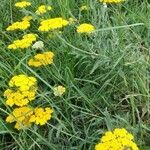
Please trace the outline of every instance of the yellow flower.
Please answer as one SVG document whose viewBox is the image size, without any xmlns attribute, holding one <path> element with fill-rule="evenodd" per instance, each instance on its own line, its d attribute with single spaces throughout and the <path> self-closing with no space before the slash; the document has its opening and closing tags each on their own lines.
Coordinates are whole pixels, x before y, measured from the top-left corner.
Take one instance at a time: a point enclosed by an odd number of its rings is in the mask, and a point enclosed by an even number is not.
<svg viewBox="0 0 150 150">
<path fill-rule="evenodd" d="M 95 29 L 95 27 L 93 25 L 85 23 L 82 24 L 77 27 L 77 32 L 80 33 L 90 33 L 94 31 Z"/>
<path fill-rule="evenodd" d="M 11 114 L 6 118 L 6 122 L 10 123 L 15 122 L 16 122 L 15 127 L 15 128 L 19 130 L 23 128 L 26 128 L 31 126 L 31 123 L 29 122 L 30 118 L 33 113 L 33 112 L 32 108 L 28 107 L 21 107 L 19 108 L 15 108 Z"/>
<path fill-rule="evenodd" d="M 134 139 L 133 135 L 127 132 L 127 130 L 123 128 L 122 129 L 116 128 L 115 130 L 111 132 L 111 131 L 106 132 L 104 136 L 101 139 L 100 143 L 99 143 L 95 146 L 95 150 L 129 150 L 127 149 L 132 150 L 139 150 L 135 142 L 133 141 Z"/>
<path fill-rule="evenodd" d="M 53 112 L 54 111 L 50 108 L 44 108 L 46 109 L 42 108 L 35 108 L 34 113 L 31 117 L 29 121 L 32 122 L 33 122 L 37 125 L 42 125 L 46 124 L 48 120 L 50 120 L 52 116 L 51 115 Z"/>
<path fill-rule="evenodd" d="M 15 6 L 20 8 L 24 8 L 31 5 L 31 3 L 26 1 L 23 1 L 15 3 Z"/>
<path fill-rule="evenodd" d="M 124 1 L 126 0 L 99 0 L 100 2 L 107 3 L 119 3 Z"/>
<path fill-rule="evenodd" d="M 89 9 L 88 6 L 84 5 L 80 7 L 80 11 L 87 11 Z"/>
<path fill-rule="evenodd" d="M 15 49 L 13 50 L 18 49 L 21 48 L 19 49 L 29 48 L 32 44 L 35 40 L 36 41 L 37 36 L 38 35 L 34 34 L 29 33 L 31 34 L 24 35 L 22 39 L 21 40 L 17 40 L 13 41 L 13 43 L 9 45 L 8 44 L 8 49 Z"/>
<path fill-rule="evenodd" d="M 40 23 L 40 27 L 37 29 L 40 31 L 50 31 L 64 27 L 68 25 L 70 23 L 68 21 L 60 17 L 59 18 L 55 18 L 44 20 Z"/>
<path fill-rule="evenodd" d="M 7 98 L 6 103 L 8 105 L 12 107 L 13 105 L 20 106 L 24 106 L 26 105 L 31 101 L 35 99 L 37 88 L 37 82 L 36 78 L 32 77 L 29 77 L 25 75 L 20 74 L 22 75 L 15 76 L 11 79 L 9 83 L 10 89 L 8 89 L 4 92 L 4 96 Z"/>
<path fill-rule="evenodd" d="M 25 30 L 29 28 L 30 26 L 30 21 L 29 23 L 30 20 L 24 17 L 22 20 L 23 21 L 13 23 L 13 24 L 6 28 L 7 31 L 22 30 Z"/>
<path fill-rule="evenodd" d="M 52 52 L 43 52 L 45 53 L 38 54 L 33 57 L 33 58 L 28 61 L 28 65 L 30 66 L 39 67 L 48 65 L 53 63 L 53 61 L 54 53 Z"/>
<path fill-rule="evenodd" d="M 43 5 L 39 6 L 36 12 L 36 14 L 41 15 L 47 12 L 48 11 L 52 10 L 52 7 L 50 6 Z"/>
<path fill-rule="evenodd" d="M 26 85 L 30 87 L 33 86 L 35 86 L 37 82 L 36 78 L 27 76 L 28 75 L 21 74 L 19 75 L 17 75 L 13 77 L 12 78 L 9 82 L 9 86 L 12 87 L 16 87 L 21 88 L 21 87 Z"/>
<path fill-rule="evenodd" d="M 36 92 L 37 89 L 31 89 L 33 90 L 29 90 L 19 91 L 21 90 L 14 91 L 12 90 L 11 94 L 10 94 L 6 96 L 7 100 L 6 99 L 6 104 L 11 107 L 14 105 L 18 106 L 22 106 L 21 107 L 26 105 L 31 101 L 35 100 Z M 6 89 L 9 90 L 11 89 Z"/>
<path fill-rule="evenodd" d="M 60 96 L 64 94 L 66 90 L 66 88 L 60 85 L 56 87 L 54 87 L 53 91 L 54 89 L 54 95 L 56 96 Z"/>
<path fill-rule="evenodd" d="M 37 125 L 43 125 L 47 123 L 47 121 L 51 119 L 53 111 L 52 109 L 47 107 L 48 108 L 35 108 L 35 109 L 28 106 L 24 106 L 24 107 L 15 108 L 12 112 L 12 113 L 9 114 L 6 119 L 6 122 L 11 123 L 16 122 L 14 127 L 19 130 L 22 129 L 23 129 L 30 127 L 34 122 Z"/>
</svg>

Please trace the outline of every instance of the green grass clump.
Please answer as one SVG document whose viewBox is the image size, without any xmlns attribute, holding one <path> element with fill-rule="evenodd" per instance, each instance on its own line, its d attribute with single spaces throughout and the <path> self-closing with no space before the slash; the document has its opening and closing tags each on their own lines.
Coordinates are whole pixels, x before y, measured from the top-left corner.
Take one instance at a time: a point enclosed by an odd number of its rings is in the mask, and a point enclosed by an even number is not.
<svg viewBox="0 0 150 150">
<path fill-rule="evenodd" d="M 0 62 L 0 141 L 0 150 L 37 150 L 41 150 L 45 149 L 50 150 L 92 150 L 105 131 L 117 128 L 125 128 L 129 131 L 134 134 L 135 140 L 139 147 L 146 146 L 149 150 L 150 142 L 150 68 L 150 62 L 149 58 L 150 52 L 150 21 L 149 17 L 150 11 L 150 3 L 146 0 L 143 1 L 139 0 L 132 1 L 128 0 L 120 4 L 108 5 L 106 8 L 96 0 L 85 0 L 81 1 L 71 0 L 33 0 L 32 7 L 21 12 L 13 6 L 16 1 L 10 0 L 2 0 L 0 7 Z M 33 15 L 37 7 L 42 4 L 50 4 L 53 8 L 53 12 L 45 15 L 45 19 L 60 16 L 67 19 L 71 17 L 75 18 L 79 21 L 73 26 L 70 26 L 62 30 L 62 34 L 57 34 L 56 37 L 50 38 L 43 34 L 39 34 L 40 39 L 44 42 L 47 50 L 52 50 L 55 54 L 54 64 L 46 67 L 37 69 L 31 68 L 27 65 L 27 61 L 36 52 L 31 49 L 28 50 L 14 51 L 7 49 L 8 44 L 24 34 L 23 32 L 7 32 L 6 29 L 10 23 L 20 20 L 24 13 Z M 10 109 L 5 104 L 5 99 L 2 94 L 7 88 L 8 82 L 12 76 L 21 73 L 28 74 L 34 76 L 38 79 L 38 86 L 39 86 L 36 106 L 51 106 L 54 110 L 53 118 L 44 126 L 39 127 L 34 126 L 26 130 L 17 131 L 13 127 L 13 125 L 6 123 L 5 119 Z M 81 35 L 76 33 L 76 26 L 84 22 L 93 24 L 96 28 L 95 32 L 89 36 Z M 66 93 L 61 97 L 54 97 L 52 87 L 60 84 L 66 86 Z M 37 29 L 39 25 L 36 21 L 33 21 L 30 32 L 38 33 Z M 89 11 L 80 12 L 79 9 L 81 5 L 88 5 Z"/>
</svg>

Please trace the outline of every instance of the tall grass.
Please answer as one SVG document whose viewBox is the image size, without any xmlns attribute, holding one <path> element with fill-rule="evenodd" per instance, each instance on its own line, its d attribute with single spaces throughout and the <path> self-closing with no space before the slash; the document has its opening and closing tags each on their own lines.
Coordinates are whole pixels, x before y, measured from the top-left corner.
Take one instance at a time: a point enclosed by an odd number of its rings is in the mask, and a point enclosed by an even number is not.
<svg viewBox="0 0 150 150">
<path fill-rule="evenodd" d="M 80 35 L 75 32 L 75 27 L 69 27 L 65 29 L 62 34 L 58 34 L 55 38 L 48 38 L 44 35 L 40 35 L 41 40 L 45 42 L 47 50 L 53 50 L 56 55 L 54 61 L 54 65 L 39 69 L 34 69 L 27 66 L 27 61 L 35 52 L 30 49 L 26 51 L 11 51 L 7 49 L 7 45 L 14 39 L 21 36 L 24 33 L 9 33 L 5 31 L 6 27 L 13 21 L 19 20 L 22 16 L 14 6 L 14 1 L 10 0 L 2 0 L 0 7 L 0 59 L 0 119 L 0 150 L 37 150 L 41 150 L 45 149 L 50 150 L 92 150 L 105 131 L 113 129 L 117 127 L 123 127 L 134 134 L 137 142 L 140 147 L 144 145 L 150 146 L 150 88 L 149 84 L 150 76 L 150 63 L 149 59 L 150 43 L 150 21 L 149 17 L 150 11 L 150 5 L 148 0 L 140 1 L 142 0 L 127 1 L 124 3 L 116 5 L 110 5 L 106 8 L 96 0 L 85 0 L 81 1 L 71 0 L 34 0 L 32 8 L 27 13 L 34 11 L 41 3 L 51 4 L 54 8 L 53 13 L 47 15 L 49 17 L 63 16 L 64 18 L 75 17 L 80 23 L 89 22 L 96 26 L 96 31 L 89 37 Z M 6 123 L 5 119 L 9 110 L 5 105 L 5 100 L 3 96 L 3 92 L 7 87 L 8 82 L 11 77 L 20 73 L 26 73 L 35 76 L 38 80 L 39 87 L 36 105 L 41 106 L 51 106 L 55 110 L 53 118 L 46 126 L 40 127 L 35 126 L 27 130 L 17 131 L 11 125 Z M 66 86 L 67 90 L 65 96 L 58 98 L 54 97 L 51 88 L 56 84 L 62 84 Z M 83 4 L 89 5 L 90 9 L 88 12 L 80 12 L 79 7 Z M 38 24 L 34 23 L 32 26 L 32 32 L 36 32 Z"/>
</svg>

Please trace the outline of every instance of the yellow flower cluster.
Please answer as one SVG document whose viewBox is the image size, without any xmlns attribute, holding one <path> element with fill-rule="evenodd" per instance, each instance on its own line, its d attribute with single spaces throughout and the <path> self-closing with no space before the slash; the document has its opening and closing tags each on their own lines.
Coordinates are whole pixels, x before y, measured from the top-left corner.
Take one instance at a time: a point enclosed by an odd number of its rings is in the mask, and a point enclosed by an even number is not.
<svg viewBox="0 0 150 150">
<path fill-rule="evenodd" d="M 30 122 L 33 122 L 37 125 L 43 125 L 47 123 L 47 121 L 51 119 L 51 115 L 53 112 L 53 110 L 49 108 L 44 108 L 46 109 L 40 108 L 35 108 L 34 113 L 31 117 L 30 120 Z"/>
<path fill-rule="evenodd" d="M 23 107 L 15 108 L 12 112 L 6 119 L 6 122 L 11 123 L 16 122 L 15 126 L 14 127 L 19 130 L 20 129 L 26 128 L 31 126 L 30 120 L 29 122 L 31 116 L 33 113 L 33 112 L 32 108 L 28 107 L 29 106 L 25 106 Z"/>
<path fill-rule="evenodd" d="M 107 3 L 119 3 L 124 1 L 126 0 L 100 0 L 100 2 Z"/>
<path fill-rule="evenodd" d="M 80 33 L 90 33 L 94 31 L 95 29 L 95 27 L 93 25 L 85 23 L 82 24 L 77 27 L 77 32 Z"/>
<path fill-rule="evenodd" d="M 54 95 L 56 96 L 60 96 L 64 94 L 66 90 L 66 88 L 60 85 L 56 87 L 54 87 L 53 91 L 54 89 Z"/>
<path fill-rule="evenodd" d="M 30 127 L 32 123 L 34 123 L 38 125 L 43 125 L 47 123 L 47 121 L 51 119 L 51 115 L 53 111 L 51 108 L 35 108 L 35 109 L 28 106 L 24 106 L 24 107 L 15 108 L 11 114 L 6 118 L 6 122 L 11 123 L 16 122 L 15 127 L 15 128 L 19 130 L 21 129 Z"/>
<path fill-rule="evenodd" d="M 55 18 L 44 20 L 40 23 L 40 27 L 37 29 L 40 31 L 50 31 L 64 27 L 68 25 L 69 23 L 70 22 L 60 17 L 59 18 Z"/>
<path fill-rule="evenodd" d="M 47 12 L 48 11 L 52 10 L 52 7 L 50 6 L 43 5 L 39 6 L 36 12 L 36 14 L 41 15 Z"/>
<path fill-rule="evenodd" d="M 54 53 L 52 52 L 43 52 L 45 53 L 38 54 L 33 57 L 33 58 L 28 61 L 28 65 L 30 66 L 39 67 L 48 65 L 53 63 L 53 61 Z"/>
<path fill-rule="evenodd" d="M 9 85 L 10 88 L 8 89 L 4 92 L 4 96 L 7 98 L 6 103 L 8 105 L 12 107 L 14 105 L 18 106 L 22 106 L 26 105 L 31 101 L 35 99 L 35 97 L 37 89 L 37 82 L 36 78 L 32 77 L 29 77 L 25 75 L 22 74 L 20 75 L 15 76 L 10 80 Z"/>
<path fill-rule="evenodd" d="M 23 1 L 15 3 L 15 6 L 20 8 L 24 8 L 31 5 L 31 3 L 27 1 Z"/>
<path fill-rule="evenodd" d="M 122 129 L 116 128 L 115 130 L 111 132 L 111 131 L 106 132 L 104 136 L 101 139 L 100 143 L 99 143 L 95 146 L 95 150 L 138 150 L 138 148 L 135 142 L 133 141 L 134 139 L 133 135 L 127 132 L 127 130 L 123 128 Z"/>
<path fill-rule="evenodd" d="M 29 22 L 32 18 L 32 16 L 25 16 L 25 17 L 21 19 L 23 20 L 19 22 L 19 21 L 14 23 L 8 27 L 7 28 L 6 30 L 8 31 L 12 31 L 20 29 L 18 30 L 25 30 L 29 28 L 30 26 L 30 22 Z"/>
<path fill-rule="evenodd" d="M 36 42 L 37 35 L 35 34 L 29 33 L 31 34 L 28 34 L 24 35 L 22 39 L 20 40 L 15 40 L 12 44 L 8 45 L 8 49 L 14 49 L 15 50 L 16 49 L 20 49 L 18 48 L 22 49 L 30 47 L 35 40 Z"/>
<path fill-rule="evenodd" d="M 6 103 L 7 105 L 11 107 L 14 105 L 19 106 L 19 108 L 15 108 L 8 116 L 6 119 L 6 122 L 11 123 L 16 122 L 15 127 L 15 128 L 19 130 L 20 129 L 26 128 L 31 126 L 32 123 L 43 125 L 47 123 L 47 121 L 51 119 L 51 115 L 53 111 L 51 108 L 43 108 L 39 107 L 34 109 L 29 106 L 26 106 L 30 103 L 29 102 L 35 99 L 37 88 L 37 82 L 36 78 L 27 76 L 23 74 L 19 74 L 21 75 L 14 76 L 9 82 L 9 89 L 8 89 L 4 92 L 4 96 L 7 98 Z"/>
</svg>

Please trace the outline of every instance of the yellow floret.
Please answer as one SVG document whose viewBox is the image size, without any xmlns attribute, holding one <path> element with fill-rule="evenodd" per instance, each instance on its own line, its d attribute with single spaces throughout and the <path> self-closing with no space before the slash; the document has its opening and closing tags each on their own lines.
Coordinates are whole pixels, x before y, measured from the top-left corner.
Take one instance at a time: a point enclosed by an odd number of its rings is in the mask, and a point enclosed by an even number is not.
<svg viewBox="0 0 150 150">
<path fill-rule="evenodd" d="M 28 75 L 21 74 L 19 75 L 17 75 L 13 77 L 12 78 L 9 82 L 9 86 L 12 87 L 19 87 L 19 88 L 26 85 L 28 86 L 32 86 L 36 85 L 37 80 L 35 79 L 37 78 L 26 76 Z"/>
<path fill-rule="evenodd" d="M 54 111 L 50 108 L 44 108 L 46 109 L 42 108 L 37 108 L 34 110 L 34 114 L 31 116 L 30 121 L 31 122 L 33 122 L 38 125 L 42 125 L 46 124 L 48 120 L 50 120 L 52 116 L 51 115 L 53 112 Z"/>
<path fill-rule="evenodd" d="M 22 107 L 18 108 L 15 108 L 11 114 L 6 118 L 6 122 L 10 123 L 15 122 L 16 122 L 15 127 L 15 128 L 19 130 L 20 129 L 28 127 L 32 126 L 31 125 L 30 121 L 29 123 L 30 118 L 33 113 L 33 112 L 32 108 L 28 107 Z"/>
<path fill-rule="evenodd" d="M 44 20 L 40 23 L 40 27 L 37 29 L 40 31 L 50 31 L 64 27 L 68 25 L 69 23 L 70 22 L 62 18 L 53 18 L 51 19 Z"/>
<path fill-rule="evenodd" d="M 95 29 L 95 27 L 93 25 L 85 23 L 82 24 L 77 27 L 77 32 L 80 33 L 90 33 L 94 31 Z"/>
<path fill-rule="evenodd" d="M 36 12 L 36 14 L 41 15 L 47 12 L 48 11 L 52 10 L 52 7 L 50 6 L 43 5 L 39 6 Z"/>
<path fill-rule="evenodd" d="M 12 31 L 20 29 L 18 30 L 25 30 L 29 28 L 30 27 L 30 23 L 29 20 L 24 20 L 20 22 L 16 22 L 9 26 L 9 28 L 8 26 L 6 30 L 8 31 Z"/>
<path fill-rule="evenodd" d="M 26 1 L 23 1 L 15 3 L 15 6 L 20 8 L 24 8 L 31 5 L 31 3 Z"/>
<path fill-rule="evenodd" d="M 54 53 L 52 52 L 43 52 L 45 53 L 38 54 L 33 57 L 33 58 L 28 61 L 28 65 L 30 66 L 39 67 L 48 65 L 53 63 L 53 61 Z"/>
<path fill-rule="evenodd" d="M 26 36 L 25 34 L 21 40 L 17 40 L 13 41 L 13 43 L 9 45 L 8 44 L 8 49 L 15 49 L 13 50 L 18 49 L 20 48 L 21 49 L 29 48 L 31 46 L 34 41 L 36 41 L 37 35 L 35 34 L 26 34 Z"/>
<path fill-rule="evenodd" d="M 127 132 L 127 130 L 123 128 L 122 129 L 116 128 L 115 130 L 111 132 L 111 131 L 106 132 L 104 136 L 101 139 L 100 143 L 99 143 L 95 146 L 95 150 L 129 150 L 127 149 L 132 150 L 138 150 L 138 148 L 135 142 L 133 141 L 134 139 L 133 135 Z"/>
<path fill-rule="evenodd" d="M 36 78 L 27 76 L 23 74 L 20 75 L 19 75 L 12 77 L 13 78 L 9 81 L 9 85 L 11 89 L 7 89 L 4 93 L 4 95 L 7 99 L 6 100 L 6 104 L 10 106 L 11 108 L 13 105 L 20 106 L 24 106 L 26 105 L 31 101 L 35 99 L 37 88 L 37 82 Z"/>
</svg>

